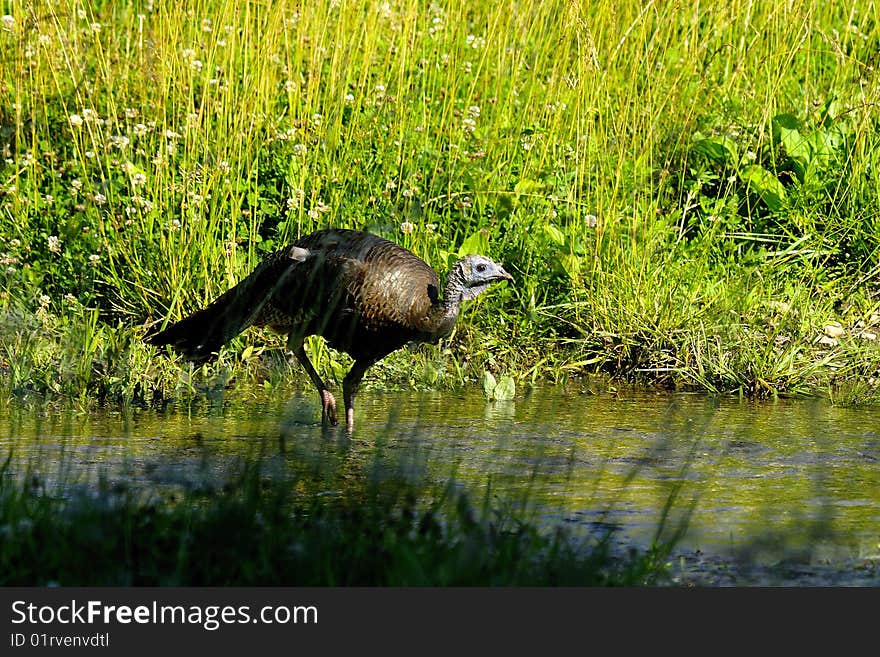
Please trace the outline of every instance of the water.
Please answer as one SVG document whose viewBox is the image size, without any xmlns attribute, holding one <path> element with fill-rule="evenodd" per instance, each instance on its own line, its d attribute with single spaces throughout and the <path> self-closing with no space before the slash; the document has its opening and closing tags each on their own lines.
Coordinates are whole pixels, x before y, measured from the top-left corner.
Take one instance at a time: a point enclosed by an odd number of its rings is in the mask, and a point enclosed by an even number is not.
<svg viewBox="0 0 880 657">
<path fill-rule="evenodd" d="M 590 395 L 571 388 L 536 390 L 511 403 L 487 403 L 477 391 L 430 393 L 364 391 L 360 396 L 353 436 L 341 428 L 321 428 L 317 400 L 308 395 L 273 401 L 262 399 L 203 412 L 51 413 L 12 408 L 0 413 L 0 455 L 12 450 L 16 471 L 36 473 L 49 494 L 65 494 L 70 487 L 95 488 L 102 477 L 113 485 L 155 491 L 221 486 L 243 461 L 259 458 L 267 472 L 306 481 L 317 494 L 334 495 L 353 478 L 367 477 L 442 482 L 451 479 L 481 499 L 490 483 L 494 504 L 512 506 L 552 526 L 563 522 L 575 535 L 614 525 L 621 543 L 644 546 L 685 526 L 679 550 L 725 558 L 746 554 L 758 564 L 793 557 L 805 563 L 847 566 L 862 559 L 875 564 L 880 547 L 880 409 L 845 409 L 815 399 L 763 402 L 690 394 L 654 394 Z"/>
</svg>

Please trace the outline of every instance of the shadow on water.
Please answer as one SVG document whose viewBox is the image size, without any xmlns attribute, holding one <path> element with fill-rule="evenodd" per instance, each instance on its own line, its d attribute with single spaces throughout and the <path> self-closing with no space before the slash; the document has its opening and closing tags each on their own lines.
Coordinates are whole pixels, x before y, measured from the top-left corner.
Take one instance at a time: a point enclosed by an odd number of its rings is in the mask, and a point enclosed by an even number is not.
<svg viewBox="0 0 880 657">
<path fill-rule="evenodd" d="M 461 524 L 441 506 L 455 499 L 467 499 L 476 522 L 483 523 L 490 541 L 500 527 L 529 527 L 551 536 L 562 528 L 570 544 L 600 545 L 614 555 L 626 555 L 633 548 L 669 558 L 658 546 L 674 546 L 671 573 L 678 583 L 880 584 L 875 566 L 880 550 L 880 443 L 878 409 L 843 409 L 816 400 L 759 402 L 685 394 L 585 395 L 553 389 L 533 391 L 515 402 L 488 403 L 475 393 L 387 393 L 372 391 L 361 396 L 355 434 L 319 425 L 317 404 L 309 396 L 241 404 L 204 413 L 144 411 L 82 415 L 13 409 L 0 416 L 0 449 L 12 455 L 5 477 L 21 480 L 25 472 L 39 494 L 58 501 L 84 496 L 103 500 L 119 494 L 173 505 L 194 497 L 209 499 L 237 489 L 245 472 L 257 471 L 259 480 L 284 484 L 300 499 L 351 508 L 390 504 L 392 514 L 437 512 L 431 522 Z"/>
</svg>

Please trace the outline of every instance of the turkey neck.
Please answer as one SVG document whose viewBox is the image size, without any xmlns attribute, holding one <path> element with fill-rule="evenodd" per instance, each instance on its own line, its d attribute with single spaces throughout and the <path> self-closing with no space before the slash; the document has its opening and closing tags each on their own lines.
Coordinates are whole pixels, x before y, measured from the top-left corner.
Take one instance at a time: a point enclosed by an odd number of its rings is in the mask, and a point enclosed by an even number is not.
<svg viewBox="0 0 880 657">
<path fill-rule="evenodd" d="M 428 317 L 428 332 L 436 339 L 448 336 L 452 331 L 459 314 L 461 302 L 466 288 L 462 268 L 454 266 L 447 278 L 443 299 L 435 302 Z"/>
</svg>

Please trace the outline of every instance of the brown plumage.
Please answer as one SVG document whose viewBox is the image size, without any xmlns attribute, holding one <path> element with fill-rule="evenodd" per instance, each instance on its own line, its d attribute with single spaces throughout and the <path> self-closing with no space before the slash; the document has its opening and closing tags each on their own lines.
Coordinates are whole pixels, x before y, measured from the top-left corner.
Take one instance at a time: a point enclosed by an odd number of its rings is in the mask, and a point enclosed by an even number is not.
<svg viewBox="0 0 880 657">
<path fill-rule="evenodd" d="M 289 336 L 287 344 L 306 370 L 321 396 L 324 420 L 336 425 L 336 401 L 304 352 L 303 341 L 309 335 L 322 335 L 331 347 L 349 354 L 356 360 L 342 383 L 347 427 L 353 429 L 353 401 L 367 368 L 408 342 L 435 342 L 451 333 L 458 315 L 461 301 L 475 298 L 494 282 L 513 279 L 500 265 L 481 255 L 466 256 L 452 265 L 442 299 L 438 278 L 433 269 L 406 248 L 367 232 L 329 228 L 306 236 L 291 245 L 267 256 L 250 275 L 205 308 L 146 338 L 151 345 L 169 345 L 195 362 L 210 360 L 222 346 L 249 326 L 266 326 Z"/>
</svg>

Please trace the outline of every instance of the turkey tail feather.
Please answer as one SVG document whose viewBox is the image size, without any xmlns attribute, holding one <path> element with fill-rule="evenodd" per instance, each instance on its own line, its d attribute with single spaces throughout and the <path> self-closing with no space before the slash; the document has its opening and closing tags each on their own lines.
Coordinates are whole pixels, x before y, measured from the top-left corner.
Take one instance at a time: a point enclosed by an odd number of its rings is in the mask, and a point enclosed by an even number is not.
<svg viewBox="0 0 880 657">
<path fill-rule="evenodd" d="M 288 263 L 270 260 L 257 268 L 251 275 L 223 294 L 206 307 L 169 326 L 162 331 L 145 337 L 147 343 L 156 346 L 168 345 L 194 362 L 203 362 L 213 359 L 220 348 L 251 325 L 257 317 L 274 290 L 288 279 L 289 272 L 278 272 L 279 265 L 284 269 Z"/>
</svg>

